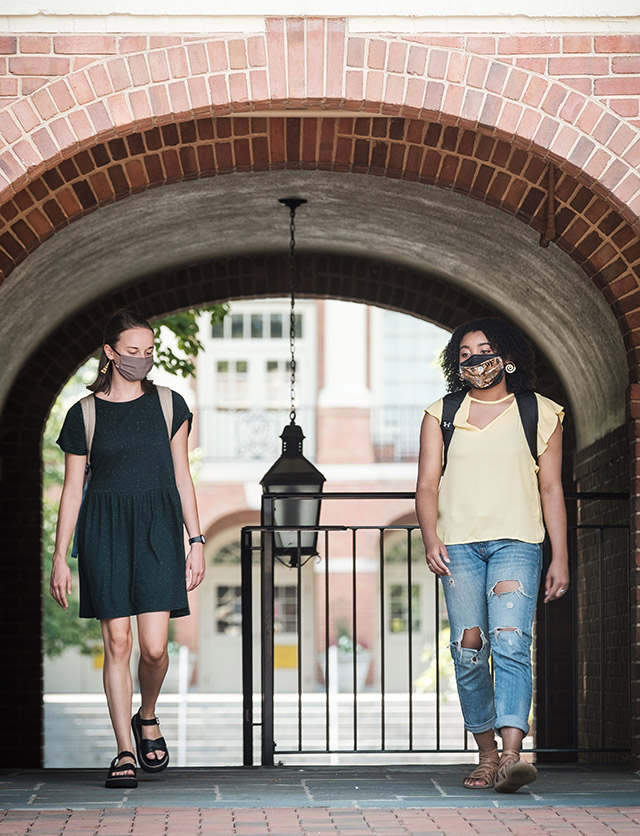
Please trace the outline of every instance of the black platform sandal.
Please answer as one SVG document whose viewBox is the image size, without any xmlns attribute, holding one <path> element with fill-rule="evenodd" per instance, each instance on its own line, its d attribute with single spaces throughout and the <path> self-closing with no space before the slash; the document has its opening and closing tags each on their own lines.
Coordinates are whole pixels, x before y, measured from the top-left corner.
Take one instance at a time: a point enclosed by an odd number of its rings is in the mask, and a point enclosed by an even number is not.
<svg viewBox="0 0 640 836">
<path fill-rule="evenodd" d="M 136 745 L 138 760 L 142 769 L 146 772 L 151 773 L 163 771 L 168 766 L 169 760 L 169 754 L 164 737 L 160 737 L 153 740 L 146 739 L 142 737 L 141 728 L 143 726 L 159 725 L 159 720 L 155 718 L 149 720 L 141 719 L 139 710 L 132 718 L 131 725 Z M 161 759 L 154 758 L 150 760 L 147 756 L 154 751 L 163 751 L 166 755 Z"/>
<path fill-rule="evenodd" d="M 105 788 L 126 788 L 130 789 L 138 787 L 138 781 L 136 777 L 136 768 L 135 764 L 125 764 L 119 765 L 119 761 L 124 757 L 131 757 L 135 762 L 135 755 L 131 752 L 127 750 L 122 750 L 112 761 L 105 782 Z M 133 774 L 126 774 L 127 772 L 132 772 Z M 116 774 L 117 773 L 125 773 L 125 774 Z"/>
</svg>

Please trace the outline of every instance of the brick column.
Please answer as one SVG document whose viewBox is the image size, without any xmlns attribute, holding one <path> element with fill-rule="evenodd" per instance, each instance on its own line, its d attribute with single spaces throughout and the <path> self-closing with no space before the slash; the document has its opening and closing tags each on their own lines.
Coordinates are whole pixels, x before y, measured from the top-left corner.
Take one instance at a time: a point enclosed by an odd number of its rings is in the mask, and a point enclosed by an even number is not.
<svg viewBox="0 0 640 836">
<path fill-rule="evenodd" d="M 636 770 L 640 768 L 640 552 L 639 548 L 640 544 L 640 384 L 634 383 L 628 389 L 628 418 L 630 453 L 630 470 L 631 500 L 630 504 L 631 528 L 630 536 L 631 554 L 629 576 L 630 616 L 630 699 L 632 767 Z"/>
</svg>

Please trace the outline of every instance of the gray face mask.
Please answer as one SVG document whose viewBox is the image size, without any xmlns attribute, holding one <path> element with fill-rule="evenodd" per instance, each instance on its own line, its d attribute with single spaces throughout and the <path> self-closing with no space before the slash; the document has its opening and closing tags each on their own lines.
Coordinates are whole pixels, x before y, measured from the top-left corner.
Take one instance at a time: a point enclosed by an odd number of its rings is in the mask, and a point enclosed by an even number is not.
<svg viewBox="0 0 640 836">
<path fill-rule="evenodd" d="M 120 359 L 120 364 L 118 365 L 114 362 L 114 366 L 125 380 L 130 381 L 139 381 L 144 379 L 154 366 L 154 359 L 153 355 L 146 357 L 137 357 L 122 355 L 114 349 L 113 349 Z"/>
</svg>

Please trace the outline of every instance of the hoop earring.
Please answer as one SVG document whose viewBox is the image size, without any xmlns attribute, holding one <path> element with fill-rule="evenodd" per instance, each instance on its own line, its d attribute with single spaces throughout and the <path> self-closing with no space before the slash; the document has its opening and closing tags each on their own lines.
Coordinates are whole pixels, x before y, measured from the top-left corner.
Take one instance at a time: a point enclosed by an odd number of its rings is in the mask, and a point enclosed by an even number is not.
<svg viewBox="0 0 640 836">
<path fill-rule="evenodd" d="M 100 374 L 105 375 L 106 375 L 110 365 L 111 361 L 109 359 L 102 369 L 100 369 Z"/>
<path fill-rule="evenodd" d="M 505 372 L 510 374 L 515 372 L 517 367 L 516 367 L 515 363 L 514 363 L 510 361 L 505 366 Z"/>
</svg>

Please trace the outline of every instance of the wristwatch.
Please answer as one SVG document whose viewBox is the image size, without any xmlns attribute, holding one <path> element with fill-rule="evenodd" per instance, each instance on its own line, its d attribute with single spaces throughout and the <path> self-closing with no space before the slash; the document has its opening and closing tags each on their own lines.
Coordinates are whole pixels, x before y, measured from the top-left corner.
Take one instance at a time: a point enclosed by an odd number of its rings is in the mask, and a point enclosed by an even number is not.
<svg viewBox="0 0 640 836">
<path fill-rule="evenodd" d="M 189 544 L 200 543 L 204 544 L 207 542 L 206 541 L 205 537 L 201 534 L 200 534 L 188 539 Z"/>
</svg>

